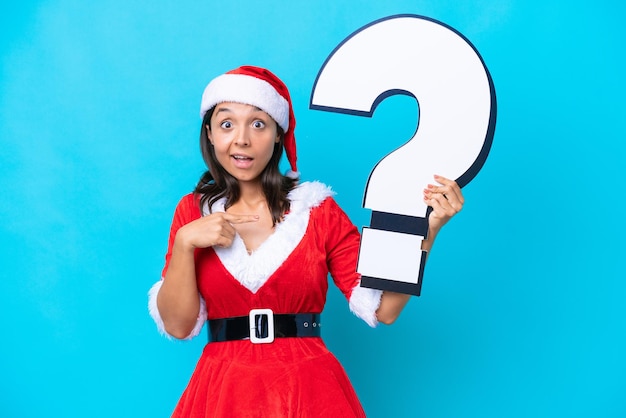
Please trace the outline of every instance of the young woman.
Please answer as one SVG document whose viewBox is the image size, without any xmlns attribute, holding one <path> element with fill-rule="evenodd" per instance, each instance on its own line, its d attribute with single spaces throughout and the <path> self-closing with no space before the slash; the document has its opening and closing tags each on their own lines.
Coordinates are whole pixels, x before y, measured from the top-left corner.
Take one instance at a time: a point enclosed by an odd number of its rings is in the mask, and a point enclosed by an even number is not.
<svg viewBox="0 0 626 418">
<path fill-rule="evenodd" d="M 208 168 L 193 192 L 183 197 L 175 211 L 162 278 L 150 291 L 149 309 L 161 332 L 179 339 L 196 337 L 208 318 L 211 342 L 206 345 L 191 379 L 174 412 L 174 417 L 251 416 L 304 417 L 361 417 L 365 414 L 342 367 L 320 338 L 320 316 L 325 304 L 329 273 L 348 300 L 351 310 L 371 326 L 393 323 L 409 299 L 407 295 L 362 288 L 356 268 L 360 237 L 357 229 L 335 202 L 329 187 L 317 182 L 298 183 L 293 110 L 287 87 L 273 74 L 263 68 L 244 66 L 217 77 L 205 88 L 201 105 L 202 128 L 200 138 L 202 154 Z M 424 201 L 434 209 L 429 218 L 429 235 L 422 248 L 429 251 L 439 230 L 463 205 L 463 195 L 454 181 L 435 176 L 436 184 L 424 189 Z M 284 177 L 278 167 L 284 148 L 291 170 Z"/>
</svg>

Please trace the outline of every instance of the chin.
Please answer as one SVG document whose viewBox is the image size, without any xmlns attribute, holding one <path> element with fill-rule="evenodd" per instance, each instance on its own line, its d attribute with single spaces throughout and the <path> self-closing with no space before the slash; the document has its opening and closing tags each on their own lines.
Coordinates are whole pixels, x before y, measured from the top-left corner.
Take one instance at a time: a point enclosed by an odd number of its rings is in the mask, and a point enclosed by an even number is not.
<svg viewBox="0 0 626 418">
<path fill-rule="evenodd" d="M 259 176 L 255 177 L 253 177 L 245 175 L 234 175 L 233 177 L 239 182 L 243 182 L 247 183 L 252 182 L 256 182 L 260 181 L 260 177 Z"/>
</svg>

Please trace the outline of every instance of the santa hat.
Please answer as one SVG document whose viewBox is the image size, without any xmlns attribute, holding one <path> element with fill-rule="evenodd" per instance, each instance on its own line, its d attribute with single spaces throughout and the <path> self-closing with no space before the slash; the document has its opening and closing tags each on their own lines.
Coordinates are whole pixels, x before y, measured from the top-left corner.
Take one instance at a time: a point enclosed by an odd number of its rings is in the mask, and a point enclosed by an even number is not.
<svg viewBox="0 0 626 418">
<path fill-rule="evenodd" d="M 289 91 L 284 83 L 275 75 L 266 69 L 253 66 L 242 66 L 215 78 L 206 87 L 202 97 L 200 115 L 202 119 L 207 111 L 222 102 L 233 102 L 253 105 L 270 115 L 284 131 L 284 148 L 291 168 L 286 175 L 297 180 L 299 176 L 296 163 L 297 157 L 294 131 L 296 123 Z"/>
</svg>

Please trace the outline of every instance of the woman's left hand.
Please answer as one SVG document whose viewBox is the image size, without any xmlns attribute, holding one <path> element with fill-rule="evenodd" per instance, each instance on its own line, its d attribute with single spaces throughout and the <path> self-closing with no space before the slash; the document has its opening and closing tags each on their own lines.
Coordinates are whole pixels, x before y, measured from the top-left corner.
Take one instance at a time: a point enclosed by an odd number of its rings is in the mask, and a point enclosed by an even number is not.
<svg viewBox="0 0 626 418">
<path fill-rule="evenodd" d="M 429 217 L 429 235 L 438 233 L 441 228 L 456 214 L 462 209 L 464 202 L 464 198 L 460 188 L 456 182 L 441 176 L 435 175 L 434 177 L 436 185 L 430 183 L 424 191 L 424 202 L 433 209 Z"/>
</svg>

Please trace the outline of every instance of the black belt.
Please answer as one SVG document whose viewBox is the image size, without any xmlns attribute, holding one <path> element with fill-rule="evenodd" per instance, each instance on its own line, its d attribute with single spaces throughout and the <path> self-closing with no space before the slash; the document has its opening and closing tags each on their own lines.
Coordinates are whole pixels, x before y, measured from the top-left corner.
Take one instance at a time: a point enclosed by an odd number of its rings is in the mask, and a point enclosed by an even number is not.
<svg viewBox="0 0 626 418">
<path fill-rule="evenodd" d="M 274 338 L 285 337 L 319 337 L 321 333 L 320 314 L 314 313 L 286 314 L 274 314 L 270 309 L 254 309 L 246 316 L 209 320 L 209 342 L 218 342 L 248 339 L 253 343 L 272 343 Z"/>
</svg>

